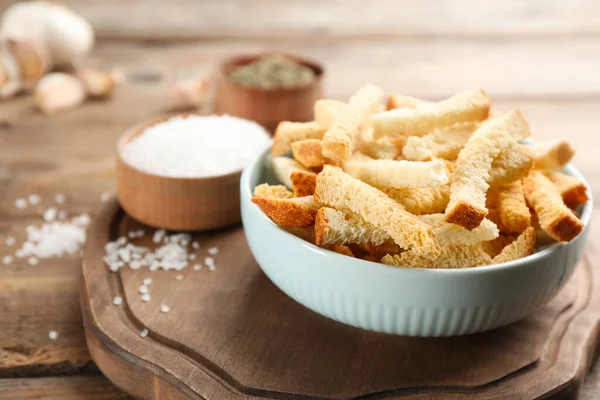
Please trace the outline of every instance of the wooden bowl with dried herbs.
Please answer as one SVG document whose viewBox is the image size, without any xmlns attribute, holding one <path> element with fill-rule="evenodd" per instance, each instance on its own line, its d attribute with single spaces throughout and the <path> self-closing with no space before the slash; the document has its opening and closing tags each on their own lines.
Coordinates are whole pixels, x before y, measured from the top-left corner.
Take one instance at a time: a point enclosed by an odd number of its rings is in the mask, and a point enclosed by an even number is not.
<svg viewBox="0 0 600 400">
<path fill-rule="evenodd" d="M 272 132 L 280 121 L 295 121 L 304 122 L 313 120 L 313 103 L 323 96 L 322 82 L 324 73 L 323 67 L 317 63 L 293 55 L 278 53 L 265 53 L 257 55 L 233 57 L 222 63 L 217 78 L 214 108 L 217 114 L 227 114 L 256 121 Z"/>
</svg>

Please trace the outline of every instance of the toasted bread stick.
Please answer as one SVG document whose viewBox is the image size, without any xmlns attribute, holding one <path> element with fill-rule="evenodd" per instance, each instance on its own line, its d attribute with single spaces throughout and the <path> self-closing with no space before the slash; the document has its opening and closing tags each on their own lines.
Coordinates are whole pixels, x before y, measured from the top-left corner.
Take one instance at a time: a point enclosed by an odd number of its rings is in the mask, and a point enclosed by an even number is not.
<svg viewBox="0 0 600 400">
<path fill-rule="evenodd" d="M 255 187 L 253 195 L 256 197 L 264 197 L 287 198 L 292 198 L 294 194 L 283 185 L 271 185 L 264 183 Z"/>
<path fill-rule="evenodd" d="M 271 157 L 271 169 L 275 177 L 284 185 L 288 188 L 293 188 L 293 184 L 291 178 L 292 172 L 301 172 L 308 175 L 312 174 L 316 176 L 316 174 L 304 167 L 293 159 L 286 157 Z"/>
<path fill-rule="evenodd" d="M 444 214 L 432 214 L 419 216 L 423 221 L 428 224 L 436 235 L 438 242 L 441 246 L 452 244 L 462 244 L 467 245 L 495 239 L 499 236 L 499 231 L 495 224 L 488 219 L 484 219 L 478 227 L 470 231 L 457 225 L 446 222 Z"/>
<path fill-rule="evenodd" d="M 514 141 L 513 137 L 508 132 L 519 130 L 529 131 L 529 126 L 518 111 L 513 111 L 488 121 L 480 126 L 469 140 L 459 154 L 456 164 L 456 170 L 452 177 L 450 200 L 446 209 L 446 220 L 451 223 L 457 224 L 469 230 L 476 228 L 486 216 L 488 211 L 486 207 L 486 193 L 489 187 L 488 183 L 489 173 L 493 160 L 500 152 L 509 147 Z"/>
<path fill-rule="evenodd" d="M 503 248 L 501 252 L 492 259 L 492 264 L 497 264 L 514 260 L 528 256 L 534 251 L 536 243 L 536 233 L 534 227 L 529 227 L 521 233 L 512 243 Z"/>
<path fill-rule="evenodd" d="M 378 188 L 388 188 L 425 187 L 443 185 L 448 183 L 448 175 L 446 166 L 442 161 L 438 160 L 429 162 L 384 160 L 374 160 L 359 153 L 355 153 L 350 160 L 342 163 L 343 169 L 352 176 Z"/>
<path fill-rule="evenodd" d="M 387 255 L 383 257 L 382 262 L 389 265 L 400 266 L 412 268 L 419 268 L 442 269 L 465 268 L 486 265 L 491 262 L 491 258 L 483 249 L 480 244 L 470 245 L 453 244 L 441 247 L 439 255 L 418 254 L 412 251 L 408 251 L 395 255 Z"/>
<path fill-rule="evenodd" d="M 521 181 L 517 181 L 509 184 L 501 185 L 498 189 L 498 207 L 499 216 L 503 226 L 511 233 L 520 233 L 531 226 L 531 214 L 525 200 Z"/>
<path fill-rule="evenodd" d="M 348 105 L 341 101 L 329 99 L 318 99 L 314 104 L 314 118 L 317 123 L 323 127 L 327 129 L 331 128 L 331 127 L 337 119 L 340 119 L 343 114 L 347 109 Z"/>
<path fill-rule="evenodd" d="M 553 183 L 541 172 L 534 170 L 523 181 L 523 187 L 526 199 L 528 203 L 535 211 L 538 217 L 541 228 L 557 241 L 569 241 L 575 238 L 583 229 L 583 224 L 563 202 L 561 194 Z"/>
<path fill-rule="evenodd" d="M 290 178 L 295 197 L 301 197 L 313 195 L 314 193 L 317 175 L 313 172 L 299 171 L 292 171 L 290 174 Z"/>
<path fill-rule="evenodd" d="M 569 207 L 574 209 L 580 205 L 586 203 L 589 199 L 587 192 L 587 188 L 583 182 L 572 176 L 556 171 L 546 172 L 548 177 L 554 184 L 561 195 L 565 204 Z"/>
<path fill-rule="evenodd" d="M 481 242 L 481 245 L 483 249 L 492 259 L 501 253 L 504 248 L 513 242 L 516 238 L 512 235 L 500 234 L 500 236 L 494 240 Z"/>
<path fill-rule="evenodd" d="M 449 201 L 450 189 L 449 184 L 426 188 L 383 189 L 383 191 L 391 198 L 399 203 L 408 211 L 413 214 L 418 215 L 443 213 Z"/>
<path fill-rule="evenodd" d="M 408 212 L 399 204 L 377 189 L 345 173 L 339 168 L 328 165 L 318 174 L 315 192 L 315 200 L 328 206 L 340 209 L 347 209 L 357 214 L 373 226 L 387 232 L 398 245 L 405 249 L 412 248 L 416 253 L 429 252 L 435 252 L 438 247 L 434 234 L 430 228 L 416 217 Z"/>
<path fill-rule="evenodd" d="M 528 175 L 534 164 L 533 160 L 533 156 L 530 149 L 515 142 L 512 146 L 503 151 L 494 159 L 489 173 L 488 184 L 492 187 L 520 180 Z"/>
<path fill-rule="evenodd" d="M 323 137 L 323 156 L 336 161 L 344 161 L 349 159 L 356 147 L 359 131 L 367 119 L 378 110 L 384 94 L 382 90 L 373 85 L 367 85 L 363 87 L 351 98 L 347 108 L 342 114 L 327 131 Z"/>
<path fill-rule="evenodd" d="M 280 156 L 285 154 L 291 150 L 291 144 L 298 141 L 308 139 L 322 139 L 326 129 L 316 122 L 298 122 L 282 121 L 276 128 L 271 149 L 271 154 L 274 156 Z"/>
<path fill-rule="evenodd" d="M 427 161 L 436 158 L 440 158 L 450 160 L 454 160 L 478 126 L 475 122 L 474 123 L 461 124 L 444 129 L 438 130 L 421 137 L 415 136 L 408 137 L 406 144 L 403 148 L 402 153 L 407 160 L 420 161 Z"/>
<path fill-rule="evenodd" d="M 405 107 L 414 108 L 430 105 L 434 105 L 435 103 L 419 99 L 419 98 L 403 95 L 396 93 L 391 93 L 388 97 L 386 103 L 386 109 L 389 110 Z"/>
<path fill-rule="evenodd" d="M 356 214 L 342 211 L 327 207 L 322 207 L 317 213 L 315 221 L 315 228 L 316 244 L 320 246 L 329 246 L 336 243 L 342 244 L 353 243 L 359 244 L 366 243 L 371 243 L 378 245 L 390 239 L 390 235 L 386 232 L 368 223 L 362 218 Z"/>
<path fill-rule="evenodd" d="M 310 225 L 303 228 L 285 227 L 281 227 L 286 231 L 300 238 L 309 242 L 310 243 L 315 244 L 315 225 Z"/>
<path fill-rule="evenodd" d="M 354 259 L 355 256 L 352 251 L 348 246 L 341 244 L 333 244 L 327 248 L 329 250 L 346 256 L 353 257 Z"/>
<path fill-rule="evenodd" d="M 483 90 L 479 89 L 460 93 L 448 99 L 432 105 L 415 108 L 404 107 L 376 114 L 371 117 L 371 121 L 374 127 L 374 137 L 378 138 L 386 135 L 401 134 L 417 134 L 431 132 L 437 129 L 445 128 L 458 123 L 474 122 L 481 121 L 487 118 L 491 102 Z"/>
<path fill-rule="evenodd" d="M 320 167 L 324 165 L 328 160 L 322 155 L 322 144 L 321 140 L 315 139 L 307 139 L 292 143 L 291 145 L 294 159 L 307 168 Z"/>
<path fill-rule="evenodd" d="M 551 141 L 553 142 L 542 143 L 532 148 L 535 166 L 536 169 L 556 169 L 564 167 L 572 158 L 575 154 L 575 150 L 568 141 L 562 140 Z"/>
<path fill-rule="evenodd" d="M 254 197 L 250 200 L 262 209 L 261 210 L 277 224 L 283 227 L 304 228 L 314 224 L 315 220 L 315 216 L 320 206 L 314 200 L 313 196 L 305 196 L 307 197 L 293 198 L 289 199 L 268 197 L 267 198 L 259 197 Z"/>
</svg>

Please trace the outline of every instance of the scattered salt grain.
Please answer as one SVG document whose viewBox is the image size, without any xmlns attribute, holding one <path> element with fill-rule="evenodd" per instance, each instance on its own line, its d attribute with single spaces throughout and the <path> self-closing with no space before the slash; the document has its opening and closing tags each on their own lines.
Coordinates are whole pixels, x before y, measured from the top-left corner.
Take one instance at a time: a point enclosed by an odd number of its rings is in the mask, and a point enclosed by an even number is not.
<svg viewBox="0 0 600 400">
<path fill-rule="evenodd" d="M 66 201 L 66 196 L 64 194 L 60 193 L 58 194 L 56 194 L 54 199 L 57 204 L 64 204 Z"/>
<path fill-rule="evenodd" d="M 208 253 L 213 256 L 218 254 L 219 250 L 217 247 L 212 247 L 208 249 Z"/>
<path fill-rule="evenodd" d="M 140 336 L 143 338 L 145 338 L 148 334 L 149 333 L 148 329 L 144 329 L 140 332 Z"/>
<path fill-rule="evenodd" d="M 115 296 L 113 299 L 113 305 L 118 306 L 122 304 L 123 302 L 123 301 L 122 297 L 118 296 Z"/>
<path fill-rule="evenodd" d="M 165 237 L 166 231 L 163 229 L 158 229 L 160 230 L 156 230 L 153 235 L 153 241 L 154 243 L 158 243 L 162 242 L 163 238 Z"/>
<path fill-rule="evenodd" d="M 199 271 L 201 269 L 201 265 L 197 264 L 193 266 L 193 270 L 195 271 Z"/>
<path fill-rule="evenodd" d="M 16 239 L 13 237 L 7 237 L 5 240 L 6 247 L 7 246 L 12 246 L 16 244 Z"/>
<path fill-rule="evenodd" d="M 127 236 L 130 238 L 135 238 L 135 232 L 133 231 L 129 231 L 131 232 L 128 232 Z"/>
<path fill-rule="evenodd" d="M 212 265 L 214 265 L 214 259 L 211 257 L 206 257 L 204 261 L 204 262 L 207 266 Z"/>
<path fill-rule="evenodd" d="M 214 272 L 216 270 L 216 266 L 214 264 L 210 264 L 209 266 L 208 264 L 208 269 L 210 272 Z"/>
<path fill-rule="evenodd" d="M 16 208 L 20 209 L 24 209 L 26 208 L 28 204 L 26 199 L 22 198 L 19 198 L 15 200 L 15 204 Z"/>
<path fill-rule="evenodd" d="M 39 259 L 37 257 L 33 256 L 31 257 L 29 257 L 28 262 L 31 265 L 37 265 L 39 263 Z"/>
<path fill-rule="evenodd" d="M 41 198 L 38 194 L 32 194 L 28 196 L 28 200 L 29 204 L 34 205 L 40 204 Z"/>
<path fill-rule="evenodd" d="M 152 278 L 146 278 L 143 280 L 143 284 L 146 285 L 146 286 L 151 284 L 152 282 Z"/>
<path fill-rule="evenodd" d="M 110 200 L 111 196 L 112 195 L 108 192 L 103 192 L 100 197 L 100 198 L 102 202 L 106 202 Z"/>
<path fill-rule="evenodd" d="M 170 311 L 170 310 L 169 306 L 165 305 L 161 305 L 160 310 L 162 313 L 166 313 Z"/>
<path fill-rule="evenodd" d="M 126 162 L 143 171 L 163 176 L 178 177 L 200 177 L 221 175 L 241 170 L 249 163 L 253 156 L 269 144 L 269 136 L 264 129 L 256 123 L 235 117 L 225 115 L 223 116 L 177 116 L 150 127 L 125 146 L 122 156 Z"/>
<path fill-rule="evenodd" d="M 56 340 L 58 338 L 58 334 L 55 330 L 51 330 L 50 332 L 49 330 L 48 336 L 50 340 Z"/>
<path fill-rule="evenodd" d="M 196 259 L 196 254 L 191 254 L 188 256 L 188 260 L 192 261 Z"/>
<path fill-rule="evenodd" d="M 200 246 L 198 242 L 197 241 L 193 241 L 195 242 L 192 242 L 192 247 L 195 249 L 199 249 Z"/>
<path fill-rule="evenodd" d="M 67 212 L 63 210 L 62 210 L 58 212 L 58 219 L 61 220 L 65 220 L 67 217 Z"/>
<path fill-rule="evenodd" d="M 176 279 L 179 280 L 183 280 L 184 277 L 185 276 L 180 274 L 176 276 Z"/>
<path fill-rule="evenodd" d="M 13 257 L 9 255 L 3 257 L 3 263 L 6 264 L 11 264 L 13 260 Z"/>
<path fill-rule="evenodd" d="M 149 302 L 151 299 L 150 294 L 146 294 L 148 293 L 141 295 L 141 300 L 145 302 Z"/>
<path fill-rule="evenodd" d="M 44 221 L 49 222 L 51 222 L 55 220 L 58 212 L 55 208 L 51 207 L 44 212 L 43 217 Z"/>
<path fill-rule="evenodd" d="M 144 285 L 141 285 L 139 288 L 139 293 L 142 294 L 147 294 L 148 292 L 148 286 Z"/>
<path fill-rule="evenodd" d="M 80 250 L 86 239 L 86 228 L 90 218 L 85 214 L 82 216 L 73 218 L 71 221 L 57 222 L 59 221 L 47 222 L 40 226 L 30 225 L 26 227 L 26 240 L 14 255 L 20 258 L 34 256 L 38 258 L 42 258 L 59 257 L 68 254 L 77 254 Z"/>
</svg>

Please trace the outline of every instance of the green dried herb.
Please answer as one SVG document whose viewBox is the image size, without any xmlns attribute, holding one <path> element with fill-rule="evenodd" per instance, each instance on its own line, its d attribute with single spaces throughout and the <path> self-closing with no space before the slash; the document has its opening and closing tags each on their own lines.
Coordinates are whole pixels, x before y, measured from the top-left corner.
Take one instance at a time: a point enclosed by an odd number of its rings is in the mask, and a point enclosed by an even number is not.
<svg viewBox="0 0 600 400">
<path fill-rule="evenodd" d="M 249 64 L 238 67 L 229 74 L 229 79 L 245 86 L 252 86 L 266 89 L 281 88 L 303 85 L 307 84 L 315 79 L 315 74 L 312 69 L 304 65 L 298 63 L 284 56 L 278 55 L 274 55 L 261 58 Z"/>
</svg>

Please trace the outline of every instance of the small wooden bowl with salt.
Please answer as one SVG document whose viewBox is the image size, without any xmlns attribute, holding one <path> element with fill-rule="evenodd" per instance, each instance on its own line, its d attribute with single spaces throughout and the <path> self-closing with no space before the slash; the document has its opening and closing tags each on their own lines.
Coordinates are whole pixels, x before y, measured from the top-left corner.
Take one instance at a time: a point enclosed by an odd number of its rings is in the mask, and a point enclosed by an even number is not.
<svg viewBox="0 0 600 400">
<path fill-rule="evenodd" d="M 152 120 L 134 127 L 125 132 L 117 143 L 117 192 L 120 204 L 131 217 L 149 226 L 173 230 L 196 231 L 216 229 L 239 223 L 241 219 L 240 210 L 239 182 L 243 167 L 254 155 L 254 151 L 266 148 L 269 143 L 268 134 L 256 123 L 229 116 L 204 116 L 193 114 L 177 114 Z M 229 154 L 246 147 L 246 154 Z"/>
</svg>

